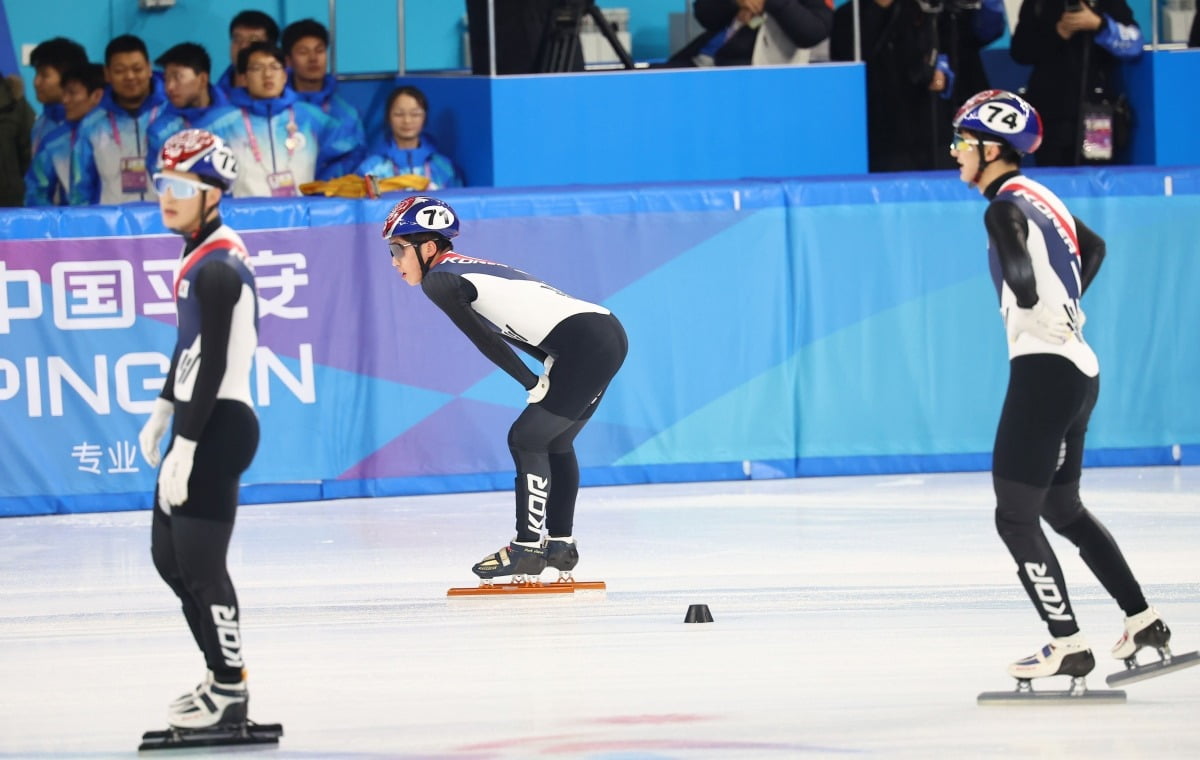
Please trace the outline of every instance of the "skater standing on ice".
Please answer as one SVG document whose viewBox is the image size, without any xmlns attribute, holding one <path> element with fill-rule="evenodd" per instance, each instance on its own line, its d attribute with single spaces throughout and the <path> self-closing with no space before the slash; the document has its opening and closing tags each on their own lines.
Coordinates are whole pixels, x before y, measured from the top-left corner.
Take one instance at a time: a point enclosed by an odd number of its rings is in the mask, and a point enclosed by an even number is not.
<svg viewBox="0 0 1200 760">
<path fill-rule="evenodd" d="M 1016 562 L 1020 579 L 1053 638 L 1039 651 L 1008 666 L 1010 675 L 1021 680 L 1057 675 L 1086 676 L 1095 666 L 1092 652 L 1076 622 L 1060 566 L 1039 522 L 1043 520 L 1078 547 L 1085 563 L 1125 613 L 1125 632 L 1111 652 L 1118 660 L 1132 657 L 1141 646 L 1164 647 L 1171 634 L 1147 600 L 1111 534 L 1080 502 L 1079 487 L 1086 429 L 1099 389 L 1099 361 L 1083 337 L 1084 316 L 1078 301 L 1095 277 L 1105 255 L 1105 241 L 1075 217 L 1050 190 L 1020 174 L 1021 156 L 1036 151 L 1043 135 L 1039 115 L 1026 101 L 1008 91 L 988 90 L 974 96 L 956 113 L 951 153 L 960 167 L 960 179 L 975 187 L 991 201 L 984 216 L 988 236 L 989 260 L 1007 333 L 1011 372 L 994 446 L 992 474 L 997 503 L 995 518 L 997 530 Z"/>
<path fill-rule="evenodd" d="M 242 239 L 222 222 L 218 204 L 237 176 L 237 160 L 219 138 L 204 130 L 186 130 L 170 137 L 161 149 L 161 173 L 153 175 L 164 225 L 182 235 L 185 243 L 175 284 L 178 338 L 163 390 L 138 438 L 143 455 L 151 466 L 159 465 L 161 441 L 173 416 L 171 443 L 159 469 L 152 526 L 152 556 L 156 569 L 179 598 L 191 633 L 205 657 L 209 673 L 199 685 L 170 704 L 167 721 L 176 728 L 196 729 L 245 721 L 248 699 L 241 648 L 238 600 L 227 571 L 226 556 L 237 509 L 239 475 L 251 464 L 260 433 L 250 394 L 249 373 L 257 341 L 257 301 L 254 275 Z"/>
<path fill-rule="evenodd" d="M 475 564 L 472 571 L 482 579 L 510 576 L 537 576 L 548 566 L 568 574 L 580 559 L 572 534 L 579 473 L 573 442 L 593 414 L 608 385 L 624 361 L 628 346 L 625 331 L 610 310 L 565 294 L 516 269 L 454 252 L 451 241 L 459 233 L 460 221 L 451 207 L 439 199 L 416 196 L 400 201 L 388 216 L 381 235 L 389 242 L 393 268 L 411 286 L 418 286 L 487 357 L 528 391 L 527 405 L 509 430 L 508 443 L 516 468 L 516 537 L 506 546 Z M 513 352 L 513 345 L 542 362 L 545 370 L 538 376 Z"/>
</svg>

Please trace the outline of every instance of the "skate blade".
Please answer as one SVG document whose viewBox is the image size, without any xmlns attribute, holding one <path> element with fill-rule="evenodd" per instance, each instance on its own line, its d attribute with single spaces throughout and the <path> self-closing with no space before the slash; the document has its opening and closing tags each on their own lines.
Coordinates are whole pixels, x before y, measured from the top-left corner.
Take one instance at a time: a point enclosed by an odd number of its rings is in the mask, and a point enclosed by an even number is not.
<svg viewBox="0 0 1200 760">
<path fill-rule="evenodd" d="M 486 585 L 482 584 L 476 587 L 457 587 L 448 589 L 447 596 L 485 596 L 489 597 L 558 594 L 571 594 L 577 591 L 606 591 L 606 584 L 602 581 L 556 581 L 549 583 L 501 583 Z"/>
<path fill-rule="evenodd" d="M 1161 660 L 1150 664 L 1138 665 L 1121 672 L 1111 674 L 1106 677 L 1107 685 L 1112 686 L 1130 684 L 1164 675 L 1176 671 L 1200 665 L 1200 651 L 1195 651 L 1182 654 L 1173 655 L 1168 663 Z"/>
<path fill-rule="evenodd" d="M 1127 695 L 1124 691 L 1096 690 L 1087 690 L 1079 693 L 1068 690 L 1028 691 L 1011 690 L 980 693 L 977 698 L 977 705 L 1011 705 L 1054 704 L 1125 704 Z"/>
<path fill-rule="evenodd" d="M 260 724 L 249 722 L 242 724 L 196 729 L 170 728 L 164 731 L 150 731 L 143 734 L 141 743 L 138 748 L 138 752 L 151 750 L 261 744 L 278 744 L 283 732 L 282 724 Z"/>
</svg>

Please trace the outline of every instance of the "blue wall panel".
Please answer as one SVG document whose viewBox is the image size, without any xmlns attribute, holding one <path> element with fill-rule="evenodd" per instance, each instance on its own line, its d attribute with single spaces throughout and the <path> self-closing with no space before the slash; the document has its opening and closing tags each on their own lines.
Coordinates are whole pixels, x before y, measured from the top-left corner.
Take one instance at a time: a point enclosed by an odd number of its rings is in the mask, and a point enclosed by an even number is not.
<svg viewBox="0 0 1200 760">
<path fill-rule="evenodd" d="M 630 357 L 578 445 L 585 484 L 986 468 L 1007 374 L 1003 331 L 986 265 L 982 199 L 948 173 L 849 178 L 446 193 L 465 221 L 457 250 L 517 265 L 619 314 L 630 336 Z M 512 470 L 504 434 L 523 404 L 523 391 L 482 357 L 418 291 L 397 281 L 377 233 L 394 199 L 229 202 L 225 218 L 243 233 L 259 270 L 262 348 L 251 382 L 265 441 L 246 479 L 243 499 L 259 501 L 510 487 Z M 160 292 L 180 243 L 160 228 L 153 205 L 0 213 L 0 444 L 0 514 L 147 508 L 154 474 L 130 455 L 174 335 L 169 297 Z M 1200 354 L 1189 326 L 1200 322 L 1200 303 L 1190 296 L 1200 268 L 1192 252 L 1200 223 L 1200 170 L 1036 171 L 1108 244 L 1108 259 L 1084 302 L 1088 338 L 1102 360 L 1102 390 L 1089 435 L 1088 465 L 1168 463 L 1177 444 L 1186 463 L 1200 450 Z M 78 268 L 128 274 L 128 303 L 69 283 Z M 96 311 L 71 312 L 98 299 L 130 317 L 122 325 L 85 326 Z"/>
</svg>

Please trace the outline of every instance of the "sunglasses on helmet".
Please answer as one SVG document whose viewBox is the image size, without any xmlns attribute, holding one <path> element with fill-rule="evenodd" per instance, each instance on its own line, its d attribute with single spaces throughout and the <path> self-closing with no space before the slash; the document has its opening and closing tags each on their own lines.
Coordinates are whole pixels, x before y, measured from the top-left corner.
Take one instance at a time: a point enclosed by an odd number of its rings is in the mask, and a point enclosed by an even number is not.
<svg viewBox="0 0 1200 760">
<path fill-rule="evenodd" d="M 168 189 L 175 199 L 188 199 L 194 197 L 201 191 L 212 189 L 209 185 L 186 178 L 156 173 L 153 177 L 154 188 L 159 195 L 166 195 Z"/>
</svg>

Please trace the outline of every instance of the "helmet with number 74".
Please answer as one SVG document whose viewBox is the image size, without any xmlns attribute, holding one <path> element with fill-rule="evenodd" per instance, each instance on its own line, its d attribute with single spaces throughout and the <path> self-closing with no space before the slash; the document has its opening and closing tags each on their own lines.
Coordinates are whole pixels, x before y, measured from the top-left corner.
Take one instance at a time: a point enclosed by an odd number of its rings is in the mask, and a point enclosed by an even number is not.
<svg viewBox="0 0 1200 760">
<path fill-rule="evenodd" d="M 986 90 L 975 95 L 966 101 L 957 112 L 953 120 L 953 129 L 968 131 L 977 135 L 986 135 L 1001 139 L 1021 154 L 1030 154 L 1037 150 L 1042 140 L 1043 130 L 1039 114 L 1027 101 L 1012 92 L 1001 90 Z"/>
</svg>

